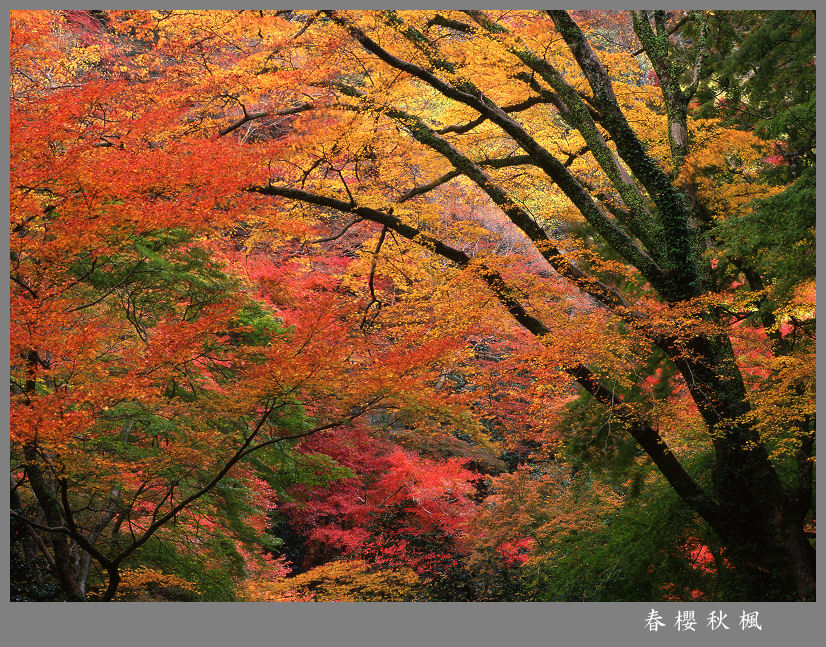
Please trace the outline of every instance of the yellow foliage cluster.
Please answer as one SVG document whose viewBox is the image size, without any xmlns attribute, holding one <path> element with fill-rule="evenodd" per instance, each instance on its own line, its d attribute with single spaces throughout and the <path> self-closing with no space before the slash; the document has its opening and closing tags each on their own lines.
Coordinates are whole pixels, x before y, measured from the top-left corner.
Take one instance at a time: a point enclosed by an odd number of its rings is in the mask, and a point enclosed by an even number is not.
<svg viewBox="0 0 826 647">
<path fill-rule="evenodd" d="M 183 601 L 192 601 L 200 596 L 201 592 L 195 584 L 179 576 L 162 572 L 145 566 L 134 569 L 124 569 L 121 573 L 121 582 L 114 600 L 119 601 L 152 602 Z M 100 595 L 102 591 L 91 592 L 89 598 L 93 600 Z"/>
<path fill-rule="evenodd" d="M 760 388 L 752 392 L 750 399 L 751 409 L 745 417 L 760 433 L 762 439 L 770 450 L 770 455 L 774 460 L 795 459 L 816 461 L 812 444 L 814 437 L 814 422 L 816 414 L 815 387 L 815 354 L 811 353 L 801 357 L 784 356 L 767 360 L 768 377 L 760 383 Z"/>
<path fill-rule="evenodd" d="M 691 152 L 687 157 L 678 177 L 678 183 L 695 183 L 700 198 L 716 217 L 721 218 L 733 213 L 742 213 L 754 199 L 770 197 L 784 190 L 785 186 L 772 186 L 756 179 L 764 157 L 770 154 L 769 145 L 751 132 L 725 128 L 718 119 L 699 119 L 688 121 L 693 144 Z"/>
<path fill-rule="evenodd" d="M 299 575 L 276 582 L 246 581 L 242 597 L 247 601 L 280 602 L 309 601 L 371 602 L 412 601 L 416 599 L 422 581 L 413 570 L 405 568 L 377 569 L 360 560 L 334 560 Z"/>
<path fill-rule="evenodd" d="M 812 279 L 802 283 L 795 287 L 792 298 L 784 305 L 779 308 L 776 314 L 779 321 L 786 320 L 793 317 L 803 320 L 814 318 L 816 311 L 816 281 Z"/>
</svg>

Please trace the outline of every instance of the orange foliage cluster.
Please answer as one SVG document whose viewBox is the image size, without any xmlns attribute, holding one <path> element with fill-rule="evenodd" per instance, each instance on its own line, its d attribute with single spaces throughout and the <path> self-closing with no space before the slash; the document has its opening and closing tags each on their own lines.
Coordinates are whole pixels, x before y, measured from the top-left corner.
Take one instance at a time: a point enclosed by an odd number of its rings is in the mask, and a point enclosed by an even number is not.
<svg viewBox="0 0 826 647">
<path fill-rule="evenodd" d="M 442 568 L 494 558 L 512 568 L 552 560 L 561 534 L 587 533 L 621 505 L 631 486 L 572 488 L 570 467 L 562 457 L 571 435 L 562 422 L 580 392 L 571 384 L 575 367 L 592 366 L 592 384 L 631 398 L 622 412 L 655 426 L 672 454 L 684 459 L 711 450 L 692 381 L 651 359 L 658 343 L 675 362 L 699 362 L 696 340 L 729 337 L 749 391 L 749 410 L 740 421 L 753 425 L 778 461 L 792 456 L 806 441 L 788 429 L 813 417 L 814 350 L 773 357 L 771 334 L 795 335 L 798 321 L 815 317 L 814 282 L 801 285 L 771 330 L 740 322 L 739 310 L 756 311 L 754 293 L 742 297 L 742 282 L 689 299 L 665 301 L 635 267 L 606 250 L 564 192 L 534 164 L 509 164 L 523 150 L 488 118 L 462 131 L 480 113 L 433 90 L 441 83 L 475 89 L 503 107 L 533 98 L 535 87 L 513 75 L 526 52 L 540 52 L 589 106 L 597 99 L 564 40 L 541 12 L 490 12 L 487 16 L 505 30 L 443 31 L 438 56 L 414 36 L 439 24 L 433 12 L 380 13 L 347 11 L 345 18 L 300 11 L 205 11 L 11 12 L 11 435 L 14 477 L 27 504 L 59 496 L 66 519 L 46 516 L 46 527 L 67 524 L 99 550 L 100 572 L 125 563 L 151 538 L 221 563 L 212 539 L 228 539 L 243 564 L 239 588 L 246 600 L 415 599 L 423 579 Z M 675 173 L 660 89 L 629 49 L 637 46 L 629 22 L 615 14 L 576 12 L 583 29 L 593 34 L 633 134 L 678 186 L 690 186 L 718 221 L 784 189 L 758 180 L 770 150 L 754 134 L 728 128 L 718 120 L 689 120 L 693 148 Z M 588 135 L 565 122 L 551 100 L 536 101 L 517 113 L 535 142 L 561 159 L 606 214 L 622 212 L 618 183 L 603 174 L 604 156 L 616 161 L 619 150 L 601 125 Z M 143 567 L 122 570 L 118 600 L 198 595 L 194 583 Z M 276 515 L 285 515 L 311 547 L 304 572 L 263 541 Z M 405 61 L 436 71 L 433 82 L 400 72 L 356 42 L 367 31 Z M 538 242 L 512 225 L 515 208 L 550 235 Z M 276 184 L 327 199 L 316 203 L 266 195 Z M 482 182 L 454 172 L 456 153 L 486 172 Z M 514 313 L 513 301 L 545 327 L 539 340 Z M 588 279 L 567 280 L 547 263 L 555 255 Z M 626 296 L 609 308 L 595 296 L 604 283 Z M 689 548 L 699 568 L 710 568 L 705 546 Z M 429 550 L 416 543 L 437 534 L 441 543 Z M 442 175 L 438 194 L 420 187 Z M 442 19 L 468 19 L 462 12 L 444 12 Z M 506 287 L 496 294 L 490 276 L 497 276 Z M 420 146 L 424 133 L 441 144 Z"/>
</svg>

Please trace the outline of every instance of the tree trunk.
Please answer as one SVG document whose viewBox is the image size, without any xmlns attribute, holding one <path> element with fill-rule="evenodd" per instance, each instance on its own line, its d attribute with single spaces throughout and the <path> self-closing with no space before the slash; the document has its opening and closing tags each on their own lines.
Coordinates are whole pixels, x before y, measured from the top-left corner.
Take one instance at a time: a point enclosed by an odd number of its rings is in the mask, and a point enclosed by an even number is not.
<svg viewBox="0 0 826 647">
<path fill-rule="evenodd" d="M 28 445 L 23 448 L 27 463 L 25 467 L 31 488 L 40 506 L 44 513 L 47 525 L 53 528 L 59 528 L 64 526 L 64 519 L 53 487 L 43 475 L 37 463 L 36 451 L 32 445 Z M 50 532 L 50 538 L 53 552 L 55 576 L 68 601 L 82 601 L 86 599 L 75 572 L 68 537 L 61 532 Z"/>
<path fill-rule="evenodd" d="M 724 557 L 734 566 L 733 585 L 730 599 L 754 601 L 814 601 L 816 596 L 815 564 L 814 553 L 799 524 L 779 518 L 768 519 L 769 514 L 764 514 L 762 520 L 756 515 L 732 510 L 733 515 L 718 531 L 725 544 Z"/>
<path fill-rule="evenodd" d="M 720 513 L 709 521 L 726 548 L 724 555 L 736 569 L 735 589 L 747 600 L 815 600 L 815 567 L 814 552 L 803 532 L 803 522 L 806 512 L 789 497 L 756 431 L 741 418 L 749 409 L 744 384 L 728 338 L 722 335 L 714 338 L 697 337 L 690 340 L 678 356 L 676 347 L 669 347 L 670 354 L 686 380 L 692 396 L 711 434 L 716 459 L 713 478 Z"/>
</svg>

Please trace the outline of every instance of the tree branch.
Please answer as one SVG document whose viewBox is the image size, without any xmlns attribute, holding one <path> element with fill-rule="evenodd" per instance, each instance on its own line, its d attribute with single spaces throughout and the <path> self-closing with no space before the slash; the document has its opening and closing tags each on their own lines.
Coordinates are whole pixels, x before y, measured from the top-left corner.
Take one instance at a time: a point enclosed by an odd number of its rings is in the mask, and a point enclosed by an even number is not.
<svg viewBox="0 0 826 647">
<path fill-rule="evenodd" d="M 379 223 L 417 244 L 434 252 L 461 267 L 473 269 L 479 278 L 489 287 L 499 301 L 517 322 L 534 335 L 541 338 L 551 331 L 538 319 L 529 313 L 514 296 L 514 292 L 498 272 L 475 260 L 462 251 L 449 246 L 437 239 L 401 221 L 398 217 L 383 211 L 367 207 L 361 207 L 331 198 L 288 187 L 267 186 L 263 187 L 252 187 L 248 190 L 261 194 L 294 199 L 355 214 L 368 220 Z M 605 405 L 614 407 L 614 412 L 626 421 L 629 432 L 652 459 L 675 490 L 686 501 L 707 521 L 713 526 L 717 525 L 719 513 L 717 505 L 702 489 L 685 470 L 656 430 L 629 405 L 616 395 L 613 390 L 605 388 L 586 366 L 580 364 L 570 367 L 563 367 L 564 371 L 571 376 L 598 401 Z"/>
<path fill-rule="evenodd" d="M 684 16 L 675 24 L 667 30 L 667 35 L 669 36 L 676 32 L 681 26 L 687 22 L 690 16 L 690 12 L 686 12 Z M 633 52 L 632 51 L 632 56 L 637 56 L 642 54 L 646 52 L 645 47 L 643 47 Z"/>
<path fill-rule="evenodd" d="M 150 539 L 156 531 L 192 503 L 212 490 L 242 458 L 262 448 L 273 444 L 303 437 L 342 425 L 353 420 L 364 413 L 370 405 L 369 403 L 360 408 L 353 414 L 337 421 L 318 426 L 302 433 L 289 436 L 282 436 L 252 445 L 274 408 L 273 406 L 268 407 L 261 416 L 254 428 L 246 438 L 240 448 L 227 460 L 222 468 L 206 483 L 169 510 L 166 514 L 158 518 L 144 530 L 142 534 L 134 539 L 132 543 L 109 562 L 116 566 Z M 103 599 L 110 600 L 114 595 L 116 588 L 112 588 L 110 579 L 110 586 Z"/>
<path fill-rule="evenodd" d="M 402 203 L 407 201 L 413 198 L 426 193 L 437 188 L 462 174 L 459 170 L 454 169 L 427 183 L 413 188 L 407 191 L 398 198 L 397 202 Z"/>
<path fill-rule="evenodd" d="M 353 88 L 340 84 L 340 89 L 346 94 L 359 98 L 372 109 L 382 112 L 405 127 L 416 140 L 433 149 L 447 159 L 457 170 L 477 184 L 523 233 L 529 238 L 546 261 L 561 275 L 574 283 L 583 291 L 612 309 L 628 307 L 627 301 L 613 288 L 589 275 L 567 261 L 557 247 L 552 243 L 544 229 L 480 168 L 451 144 L 431 130 L 421 119 L 395 108 L 375 105 L 370 98 Z M 635 247 L 635 254 L 628 250 L 631 255 L 637 257 L 637 264 L 647 269 L 643 274 L 655 273 L 656 263 L 641 250 Z M 612 221 L 611 231 L 607 233 L 603 227 L 602 234 L 612 238 L 612 234 L 624 236 Z"/>
<path fill-rule="evenodd" d="M 375 274 L 378 260 L 378 256 L 386 236 L 388 230 L 387 226 L 383 226 L 379 238 L 378 242 L 374 251 L 368 281 L 369 290 L 371 299 L 367 305 L 360 325 L 361 330 L 366 330 L 373 322 L 380 312 L 382 304 L 377 298 L 375 293 L 374 282 Z M 375 304 L 377 304 L 377 310 L 375 315 L 368 321 L 368 317 L 370 309 Z"/>
<path fill-rule="evenodd" d="M 300 113 L 315 108 L 314 104 L 306 102 L 294 107 L 273 112 L 271 111 L 263 111 L 248 113 L 242 105 L 245 114 L 241 118 L 229 125 L 219 131 L 215 138 L 220 138 L 232 132 L 243 125 L 254 120 L 270 116 L 286 116 Z"/>
<path fill-rule="evenodd" d="M 525 100 L 518 103 L 501 107 L 505 113 L 512 113 L 524 111 L 535 105 L 551 103 L 548 97 L 536 96 L 532 96 Z M 453 125 L 442 128 L 435 131 L 439 134 L 455 133 L 462 134 L 466 133 L 487 120 L 487 116 L 481 115 L 479 117 L 465 124 Z"/>
<path fill-rule="evenodd" d="M 686 196 L 676 187 L 668 176 L 650 155 L 629 124 L 617 101 L 610 76 L 578 25 L 565 11 L 549 10 L 549 14 L 568 46 L 591 87 L 597 108 L 603 117 L 602 124 L 614 139 L 619 155 L 626 163 L 657 206 L 666 242 L 662 264 L 669 277 L 661 292 L 670 303 L 700 295 L 703 285 L 690 224 L 691 220 Z"/>
<path fill-rule="evenodd" d="M 422 195 L 463 174 L 459 170 L 454 169 L 426 184 L 415 187 L 407 191 L 398 198 L 397 202 L 402 203 L 420 195 Z M 533 160 L 527 155 L 520 155 L 510 157 L 486 159 L 476 162 L 479 166 L 495 168 L 505 168 L 513 166 L 530 165 L 534 164 Z M 565 165 L 570 165 L 574 159 L 571 156 Z"/>
<path fill-rule="evenodd" d="M 708 18 L 703 15 L 698 45 L 698 53 L 692 73 L 692 80 L 688 87 L 682 92 L 687 102 L 694 96 L 699 85 L 701 71 L 706 51 L 709 28 Z"/>
<path fill-rule="evenodd" d="M 511 34 L 506 28 L 490 20 L 483 12 L 467 10 L 467 14 L 485 30 L 489 38 L 515 56 L 553 88 L 556 94 L 553 102 L 566 122 L 578 129 L 595 158 L 628 208 L 629 218 L 622 222 L 632 234 L 642 241 L 655 260 L 662 256 L 662 230 L 654 220 L 636 182 L 619 162 L 607 144 L 580 95 L 564 78 L 562 74 L 544 59 L 538 56 L 518 39 L 511 43 L 502 42 L 497 36 Z"/>
<path fill-rule="evenodd" d="M 10 507 L 10 514 L 15 518 L 19 520 L 25 524 L 29 534 L 48 563 L 50 568 L 56 570 L 56 564 L 54 558 L 48 549 L 40 535 L 35 531 L 37 529 L 50 532 L 60 532 L 61 528 L 52 528 L 34 522 L 30 520 Z"/>
<path fill-rule="evenodd" d="M 469 24 L 456 20 L 447 18 L 439 14 L 437 14 L 429 19 L 426 26 L 429 28 L 433 26 L 440 26 L 464 33 L 470 33 L 472 29 Z"/>
<path fill-rule="evenodd" d="M 329 237 L 325 237 L 310 241 L 307 242 L 310 244 L 317 244 L 325 242 L 329 242 L 337 239 L 341 237 L 345 233 L 353 226 L 358 223 L 364 220 L 361 218 L 355 218 L 349 223 L 338 233 Z"/>
<path fill-rule="evenodd" d="M 620 228 L 617 223 L 604 212 L 565 166 L 543 147 L 518 124 L 470 82 L 463 80 L 455 87 L 443 81 L 423 68 L 392 55 L 372 40 L 360 29 L 333 11 L 327 11 L 333 20 L 342 26 L 366 49 L 394 68 L 407 72 L 425 82 L 448 98 L 464 103 L 485 115 L 508 134 L 535 160 L 535 164 L 545 172 L 562 190 L 599 234 L 603 236 L 622 257 L 639 270 L 648 281 L 658 289 L 667 288 L 662 272 L 655 261 L 636 245 Z M 429 131 L 428 140 L 432 142 L 440 141 L 436 150 L 441 153 L 449 148 L 454 151 L 454 147 L 440 138 L 419 119 L 392 108 L 382 108 L 388 115 L 407 120 L 412 135 L 416 137 Z M 350 89 L 351 96 L 364 97 L 363 93 Z M 527 227 L 532 229 L 536 226 L 526 222 Z M 464 165 L 463 172 L 467 173 L 468 166 Z M 342 90 L 347 86 L 339 85 Z"/>
</svg>

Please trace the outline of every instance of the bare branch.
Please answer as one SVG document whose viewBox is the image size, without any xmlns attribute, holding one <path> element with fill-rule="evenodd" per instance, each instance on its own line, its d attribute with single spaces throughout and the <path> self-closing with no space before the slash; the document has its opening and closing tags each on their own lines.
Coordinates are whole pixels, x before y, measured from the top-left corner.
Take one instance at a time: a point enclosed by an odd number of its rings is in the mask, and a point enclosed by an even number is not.
<svg viewBox="0 0 826 647">
<path fill-rule="evenodd" d="M 535 105 L 551 103 L 547 96 L 532 96 L 525 100 L 518 103 L 502 107 L 502 110 L 506 113 L 512 113 L 524 111 Z M 480 115 L 479 117 L 465 124 L 453 125 L 442 128 L 435 131 L 440 134 L 453 133 L 463 134 L 468 132 L 488 119 L 485 115 Z"/>
<path fill-rule="evenodd" d="M 402 203 L 420 195 L 424 194 L 463 174 L 456 169 L 454 169 L 426 184 L 415 187 L 407 191 L 398 198 L 397 202 Z M 533 159 L 526 155 L 521 155 L 502 158 L 497 158 L 481 160 L 476 163 L 480 166 L 495 168 L 504 168 L 513 166 L 528 165 L 534 165 Z M 571 158 L 565 163 L 568 167 L 574 158 Z"/>
<path fill-rule="evenodd" d="M 270 111 L 263 111 L 247 113 L 245 108 L 241 107 L 244 111 L 244 116 L 235 122 L 220 130 L 216 136 L 216 140 L 232 132 L 243 125 L 254 120 L 270 116 L 286 116 L 300 113 L 315 108 L 314 104 L 306 102 L 294 107 L 274 112 Z"/>
<path fill-rule="evenodd" d="M 292 36 L 291 40 L 295 40 L 301 36 L 316 20 L 321 13 L 320 9 L 314 13 L 308 20 L 299 30 L 297 33 Z"/>
<path fill-rule="evenodd" d="M 382 302 L 378 300 L 375 293 L 374 280 L 378 260 L 378 256 L 387 233 L 388 229 L 386 225 L 382 227 L 378 242 L 374 251 L 368 281 L 369 290 L 371 298 L 370 302 L 367 304 L 360 326 L 363 331 L 366 331 L 379 315 L 382 306 Z M 368 316 L 371 308 L 374 304 L 377 304 L 376 313 L 368 320 Z"/>
<path fill-rule="evenodd" d="M 344 235 L 352 226 L 364 220 L 361 218 L 355 218 L 342 229 L 339 233 L 332 236 L 317 239 L 311 241 L 307 241 L 308 244 L 319 244 L 325 242 L 329 242 L 337 239 Z"/>
</svg>

